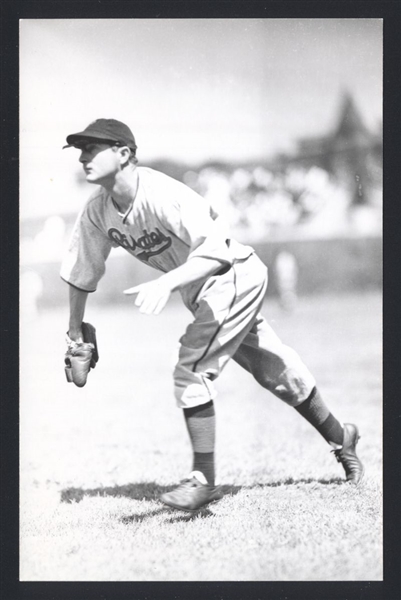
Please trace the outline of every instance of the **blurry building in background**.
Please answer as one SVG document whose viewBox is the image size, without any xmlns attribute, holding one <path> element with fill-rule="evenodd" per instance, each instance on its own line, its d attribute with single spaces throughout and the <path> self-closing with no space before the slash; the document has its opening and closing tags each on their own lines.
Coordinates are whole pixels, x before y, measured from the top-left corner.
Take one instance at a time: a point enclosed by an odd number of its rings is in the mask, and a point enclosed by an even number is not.
<svg viewBox="0 0 401 600">
<path fill-rule="evenodd" d="M 306 168 L 316 166 L 325 170 L 345 186 L 351 199 L 351 205 L 365 205 L 374 199 L 375 193 L 382 187 L 382 168 L 383 148 L 381 131 L 372 132 L 367 129 L 352 97 L 349 93 L 344 93 L 341 103 L 337 125 L 333 131 L 322 137 L 303 139 L 299 141 L 298 155 L 291 159 Z"/>
</svg>

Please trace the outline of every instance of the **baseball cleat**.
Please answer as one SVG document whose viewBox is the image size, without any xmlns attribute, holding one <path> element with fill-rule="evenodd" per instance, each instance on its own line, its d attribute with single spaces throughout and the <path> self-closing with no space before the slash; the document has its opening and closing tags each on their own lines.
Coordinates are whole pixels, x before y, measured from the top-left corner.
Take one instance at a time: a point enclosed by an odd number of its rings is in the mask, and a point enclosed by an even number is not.
<svg viewBox="0 0 401 600">
<path fill-rule="evenodd" d="M 189 477 L 183 480 L 175 489 L 170 492 L 164 493 L 159 497 L 162 502 L 170 507 L 180 510 L 191 512 L 196 511 L 213 501 L 220 500 L 223 496 L 221 486 L 212 486 L 207 483 L 202 483 L 196 472 L 192 472 Z"/>
<path fill-rule="evenodd" d="M 360 437 L 358 429 L 355 425 L 346 423 L 344 426 L 344 439 L 342 448 L 333 450 L 335 456 L 338 462 L 342 464 L 346 474 L 346 478 L 347 482 L 357 485 L 361 482 L 364 474 L 364 468 L 356 453 L 356 445 Z"/>
</svg>

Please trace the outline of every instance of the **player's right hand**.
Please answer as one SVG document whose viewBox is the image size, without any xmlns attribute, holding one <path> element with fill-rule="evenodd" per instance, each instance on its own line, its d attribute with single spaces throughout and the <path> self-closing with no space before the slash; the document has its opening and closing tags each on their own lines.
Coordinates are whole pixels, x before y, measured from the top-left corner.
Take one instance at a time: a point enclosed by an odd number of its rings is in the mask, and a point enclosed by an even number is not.
<svg viewBox="0 0 401 600">
<path fill-rule="evenodd" d="M 163 283 L 162 278 L 160 278 L 153 281 L 147 282 L 126 290 L 124 290 L 124 294 L 129 295 L 138 294 L 134 304 L 139 307 L 140 311 L 145 314 L 153 314 L 158 315 L 164 308 L 168 301 L 171 294 L 171 289 Z"/>
</svg>

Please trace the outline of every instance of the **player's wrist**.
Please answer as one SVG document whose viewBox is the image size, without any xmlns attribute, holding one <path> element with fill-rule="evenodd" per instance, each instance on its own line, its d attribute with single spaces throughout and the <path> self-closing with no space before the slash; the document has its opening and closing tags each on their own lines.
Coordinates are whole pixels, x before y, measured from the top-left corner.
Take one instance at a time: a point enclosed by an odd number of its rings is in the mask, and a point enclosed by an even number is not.
<svg viewBox="0 0 401 600">
<path fill-rule="evenodd" d="M 177 289 L 180 285 L 180 281 L 175 275 L 175 270 L 166 273 L 159 277 L 157 281 L 158 285 L 162 287 L 166 292 L 171 293 Z"/>
<path fill-rule="evenodd" d="M 67 332 L 68 337 L 73 341 L 80 342 L 82 341 L 82 330 L 79 328 L 69 328 L 69 330 Z"/>
</svg>

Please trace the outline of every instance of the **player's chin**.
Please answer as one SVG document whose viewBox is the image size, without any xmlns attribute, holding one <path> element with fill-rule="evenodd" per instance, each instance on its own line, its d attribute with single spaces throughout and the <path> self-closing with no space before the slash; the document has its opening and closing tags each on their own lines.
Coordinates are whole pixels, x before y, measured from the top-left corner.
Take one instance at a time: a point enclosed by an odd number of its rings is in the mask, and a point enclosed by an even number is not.
<svg viewBox="0 0 401 600">
<path fill-rule="evenodd" d="M 90 183 L 98 183 L 99 181 L 99 177 L 95 176 L 97 175 L 91 172 L 87 172 L 89 173 L 86 173 L 86 181 Z"/>
</svg>

